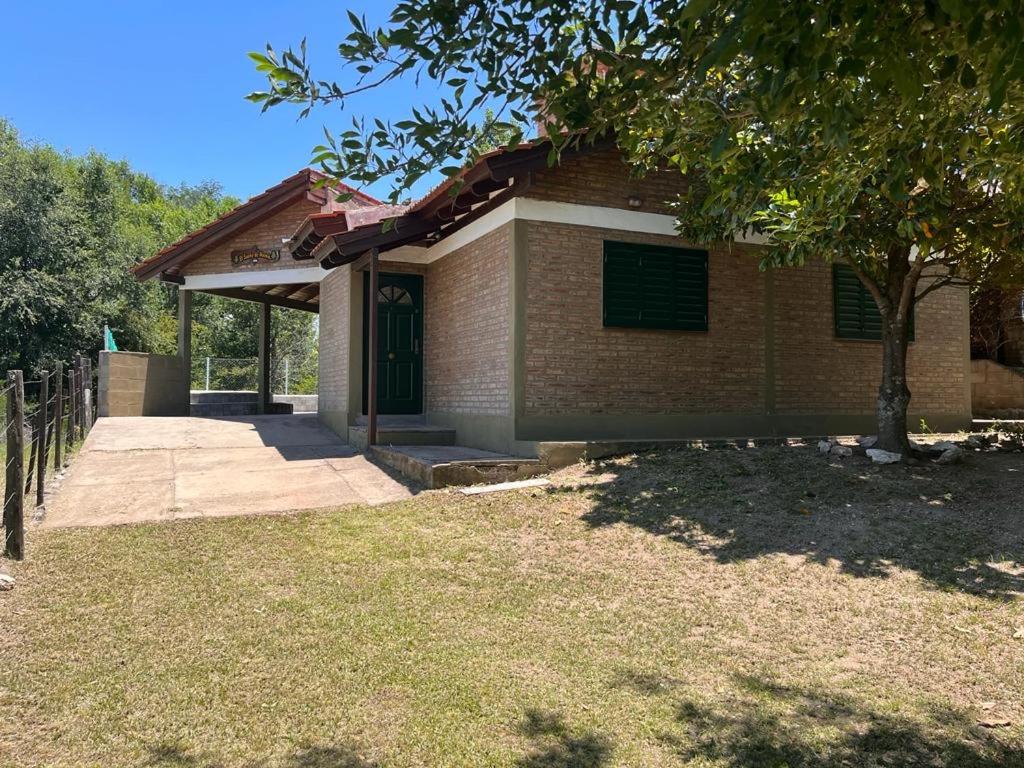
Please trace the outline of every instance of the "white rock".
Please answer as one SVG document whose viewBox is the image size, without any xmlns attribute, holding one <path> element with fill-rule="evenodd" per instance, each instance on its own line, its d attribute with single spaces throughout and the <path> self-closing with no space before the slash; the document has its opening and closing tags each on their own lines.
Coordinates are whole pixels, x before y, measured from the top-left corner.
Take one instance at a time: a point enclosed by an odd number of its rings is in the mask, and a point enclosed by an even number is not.
<svg viewBox="0 0 1024 768">
<path fill-rule="evenodd" d="M 0 573 L 0 591 L 8 591 L 13 589 L 15 584 L 14 578 L 8 574 Z"/>
<path fill-rule="evenodd" d="M 857 438 L 857 442 L 862 448 L 867 449 L 872 448 L 876 445 L 878 440 L 877 436 L 862 436 Z"/>
<path fill-rule="evenodd" d="M 877 464 L 892 464 L 901 462 L 903 458 L 902 454 L 879 449 L 872 448 L 867 450 L 866 452 L 873 462 Z"/>
<path fill-rule="evenodd" d="M 958 448 L 957 444 L 950 441 L 940 441 L 928 446 L 928 451 L 935 453 L 943 453 L 954 448 Z"/>
<path fill-rule="evenodd" d="M 819 441 L 818 446 L 819 453 L 826 455 L 830 453 L 833 447 L 833 443 L 827 440 Z"/>
<path fill-rule="evenodd" d="M 945 465 L 957 464 L 963 461 L 964 453 L 960 447 L 955 445 L 944 451 L 935 461 L 936 464 Z"/>
<path fill-rule="evenodd" d="M 834 456 L 839 457 L 849 457 L 853 455 L 853 450 L 851 447 L 837 444 L 832 446 L 830 453 Z"/>
</svg>

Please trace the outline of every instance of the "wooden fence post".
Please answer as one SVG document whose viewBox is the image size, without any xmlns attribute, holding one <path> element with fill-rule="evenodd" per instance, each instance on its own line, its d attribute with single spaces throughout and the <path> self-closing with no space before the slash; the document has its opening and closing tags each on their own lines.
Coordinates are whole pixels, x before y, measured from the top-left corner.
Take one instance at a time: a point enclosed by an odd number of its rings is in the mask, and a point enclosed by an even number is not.
<svg viewBox="0 0 1024 768">
<path fill-rule="evenodd" d="M 84 374 L 84 369 L 82 361 L 82 355 L 76 352 L 75 359 L 77 388 L 76 395 L 76 401 L 77 409 L 76 422 L 78 430 L 78 437 L 83 440 L 85 436 L 84 421 L 84 391 L 85 387 Z"/>
<path fill-rule="evenodd" d="M 88 435 L 91 430 L 93 423 L 93 417 L 92 410 L 94 399 L 94 394 L 92 380 L 92 368 L 91 357 L 85 356 L 83 359 L 83 408 L 84 412 L 83 425 L 84 430 L 83 437 Z"/>
<path fill-rule="evenodd" d="M 24 382 L 22 370 L 14 370 L 7 373 L 8 396 L 7 401 L 7 458 L 3 515 L 5 534 L 5 555 L 13 559 L 21 560 L 24 556 Z"/>
<path fill-rule="evenodd" d="M 31 416 L 26 423 L 28 430 L 29 455 L 25 469 L 25 475 L 24 492 L 26 496 L 31 492 L 37 460 L 37 450 L 38 446 L 37 433 L 37 419 Z"/>
<path fill-rule="evenodd" d="M 76 373 L 73 361 L 68 370 L 68 415 L 67 446 L 70 450 L 74 443 L 76 438 L 76 423 L 75 423 L 77 411 L 76 396 L 77 385 L 76 384 Z"/>
<path fill-rule="evenodd" d="M 53 466 L 55 473 L 61 468 L 63 439 L 63 364 L 59 360 L 55 366 L 54 376 L 55 390 L 54 429 L 54 459 Z"/>
<path fill-rule="evenodd" d="M 45 476 L 48 441 L 49 411 L 48 407 L 49 395 L 49 371 L 41 371 L 38 412 L 38 428 L 37 426 L 39 444 L 37 453 L 36 482 L 36 506 L 42 506 L 44 499 Z"/>
</svg>

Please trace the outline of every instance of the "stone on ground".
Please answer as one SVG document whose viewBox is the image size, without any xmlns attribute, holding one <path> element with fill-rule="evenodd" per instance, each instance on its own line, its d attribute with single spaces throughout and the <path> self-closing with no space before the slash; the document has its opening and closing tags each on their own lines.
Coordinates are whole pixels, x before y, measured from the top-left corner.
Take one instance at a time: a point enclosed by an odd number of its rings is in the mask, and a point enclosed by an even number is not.
<svg viewBox="0 0 1024 768">
<path fill-rule="evenodd" d="M 953 445 L 953 446 L 944 451 L 935 461 L 936 464 L 945 465 L 949 465 L 961 463 L 964 458 L 964 452 L 959 446 Z"/>
<path fill-rule="evenodd" d="M 892 464 L 901 462 L 904 458 L 900 453 L 892 452 L 881 449 L 872 448 L 867 450 L 867 454 L 875 464 Z"/>
</svg>

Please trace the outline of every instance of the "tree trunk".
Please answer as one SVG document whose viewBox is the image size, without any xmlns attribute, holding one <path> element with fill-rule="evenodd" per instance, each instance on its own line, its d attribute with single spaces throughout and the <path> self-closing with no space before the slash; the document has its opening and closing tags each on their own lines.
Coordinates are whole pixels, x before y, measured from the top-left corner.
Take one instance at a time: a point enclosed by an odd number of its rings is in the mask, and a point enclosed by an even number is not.
<svg viewBox="0 0 1024 768">
<path fill-rule="evenodd" d="M 878 448 L 908 456 L 912 453 L 907 431 L 907 412 L 911 397 L 907 379 L 907 354 L 910 322 L 917 285 L 922 269 L 923 261 L 910 263 L 910 246 L 899 245 L 888 252 L 884 285 L 878 286 L 878 300 L 882 323 L 882 339 L 883 355 L 882 374 L 877 403 Z"/>
<path fill-rule="evenodd" d="M 893 316 L 883 319 L 882 341 L 883 349 L 882 377 L 877 401 L 878 441 L 876 447 L 906 456 L 912 453 L 907 431 L 907 413 L 911 395 L 907 382 L 907 369 L 908 323 L 906 317 Z"/>
</svg>

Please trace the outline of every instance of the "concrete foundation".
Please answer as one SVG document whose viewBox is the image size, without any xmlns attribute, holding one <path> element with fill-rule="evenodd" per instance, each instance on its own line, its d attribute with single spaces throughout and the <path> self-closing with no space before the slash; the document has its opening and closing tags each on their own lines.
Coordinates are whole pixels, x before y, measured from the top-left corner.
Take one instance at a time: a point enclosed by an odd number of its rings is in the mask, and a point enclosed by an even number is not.
<svg viewBox="0 0 1024 768">
<path fill-rule="evenodd" d="M 537 459 L 529 459 L 498 454 L 493 452 L 458 446 L 377 446 L 370 448 L 370 455 L 375 459 L 397 470 L 425 488 L 435 488 L 498 483 L 530 477 L 548 472 L 548 467 Z"/>
</svg>

